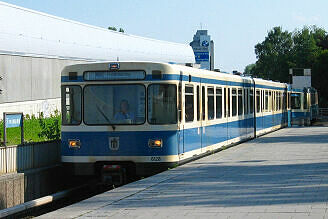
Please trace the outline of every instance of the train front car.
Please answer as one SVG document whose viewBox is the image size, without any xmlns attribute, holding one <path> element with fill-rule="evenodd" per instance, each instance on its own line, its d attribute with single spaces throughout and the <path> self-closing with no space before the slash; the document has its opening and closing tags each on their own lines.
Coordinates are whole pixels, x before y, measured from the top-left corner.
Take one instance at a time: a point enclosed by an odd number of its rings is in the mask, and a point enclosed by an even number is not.
<svg viewBox="0 0 328 219">
<path fill-rule="evenodd" d="M 72 171 L 74 175 L 93 175 L 117 170 L 127 174 L 136 174 L 142 176 L 147 176 L 176 165 L 178 161 L 178 146 L 177 123 L 178 119 L 177 100 L 178 80 L 172 80 L 175 76 L 170 74 L 171 70 L 169 65 L 141 62 L 122 62 L 118 63 L 100 63 L 75 65 L 66 67 L 62 73 L 62 161 L 68 169 Z"/>
</svg>

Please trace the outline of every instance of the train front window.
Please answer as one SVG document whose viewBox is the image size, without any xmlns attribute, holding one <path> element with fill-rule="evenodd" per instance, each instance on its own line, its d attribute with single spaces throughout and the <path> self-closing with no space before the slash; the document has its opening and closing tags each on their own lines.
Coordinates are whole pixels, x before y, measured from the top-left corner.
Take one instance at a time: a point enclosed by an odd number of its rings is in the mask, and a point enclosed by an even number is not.
<svg viewBox="0 0 328 219">
<path fill-rule="evenodd" d="M 300 94 L 299 94 L 293 93 L 295 94 L 291 94 L 291 108 L 294 109 L 301 109 L 301 101 Z"/>
<path fill-rule="evenodd" d="M 118 124 L 130 125 L 143 124 L 145 121 L 145 86 L 141 85 L 131 84 L 129 85 L 89 85 L 84 88 L 84 120 L 85 124 L 92 125 L 120 125 Z"/>
<path fill-rule="evenodd" d="M 177 124 L 177 96 L 176 85 L 170 84 L 152 84 L 148 86 L 148 122 L 151 124 Z"/>
<path fill-rule="evenodd" d="M 81 123 L 81 90 L 82 90 L 80 86 L 62 86 L 61 90 L 62 102 L 62 124 L 65 125 L 77 125 Z"/>
</svg>

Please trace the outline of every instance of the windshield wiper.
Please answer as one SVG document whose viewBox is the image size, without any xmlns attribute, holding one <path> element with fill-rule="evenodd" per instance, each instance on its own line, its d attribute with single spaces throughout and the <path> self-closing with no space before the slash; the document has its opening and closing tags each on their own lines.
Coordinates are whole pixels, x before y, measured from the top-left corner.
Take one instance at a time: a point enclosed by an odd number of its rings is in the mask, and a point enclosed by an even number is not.
<svg viewBox="0 0 328 219">
<path fill-rule="evenodd" d="M 112 122 L 110 120 L 105 114 L 99 107 L 97 104 L 96 107 L 97 109 L 100 113 L 105 119 L 111 126 L 115 132 L 116 127 L 112 124 L 110 124 Z"/>
</svg>

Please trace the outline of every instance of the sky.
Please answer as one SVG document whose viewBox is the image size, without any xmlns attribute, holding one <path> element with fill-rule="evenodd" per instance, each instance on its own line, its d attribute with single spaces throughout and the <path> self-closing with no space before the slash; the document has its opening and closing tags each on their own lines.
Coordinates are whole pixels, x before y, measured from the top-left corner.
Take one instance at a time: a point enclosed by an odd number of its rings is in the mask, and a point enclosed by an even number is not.
<svg viewBox="0 0 328 219">
<path fill-rule="evenodd" d="M 225 71 L 237 70 L 242 72 L 246 65 L 257 62 L 254 50 L 256 44 L 263 41 L 269 30 L 276 26 L 281 26 L 284 30 L 293 31 L 307 25 L 316 25 L 328 31 L 328 0 L 322 0 L 229 0 L 136 0 L 38 0 L 2 0 L 5 2 L 57 16 L 105 28 L 109 26 L 122 27 L 126 33 L 162 40 L 188 44 L 192 41 L 193 36 L 199 28 L 207 29 L 215 46 L 215 67 Z"/>
</svg>

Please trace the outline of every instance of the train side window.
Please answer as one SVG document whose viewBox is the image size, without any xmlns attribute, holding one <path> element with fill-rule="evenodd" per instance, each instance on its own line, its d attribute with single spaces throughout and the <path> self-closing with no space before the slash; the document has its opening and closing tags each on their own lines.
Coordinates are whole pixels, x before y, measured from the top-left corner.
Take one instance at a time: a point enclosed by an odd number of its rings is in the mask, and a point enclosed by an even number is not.
<svg viewBox="0 0 328 219">
<path fill-rule="evenodd" d="M 194 119 L 194 87 L 189 85 L 185 87 L 185 121 L 188 122 L 192 122 Z"/>
<path fill-rule="evenodd" d="M 200 87 L 198 84 L 197 89 L 197 121 L 201 120 L 200 119 Z"/>
<path fill-rule="evenodd" d="M 205 86 L 202 86 L 202 120 L 205 120 Z"/>
<path fill-rule="evenodd" d="M 269 112 L 272 112 L 272 92 L 270 89 L 269 94 Z"/>
<path fill-rule="evenodd" d="M 277 92 L 273 91 L 273 110 L 276 111 L 277 110 L 276 107 L 276 93 Z"/>
<path fill-rule="evenodd" d="M 61 101 L 62 111 L 62 124 L 65 125 L 79 125 L 81 122 L 82 112 L 81 108 L 82 98 L 82 90 L 80 86 L 70 85 L 68 86 L 62 86 L 61 89 L 62 103 Z"/>
<path fill-rule="evenodd" d="M 236 88 L 232 88 L 232 116 L 236 116 L 237 114 L 237 92 Z"/>
<path fill-rule="evenodd" d="M 286 93 L 284 90 L 283 95 L 283 110 L 286 110 L 287 102 L 286 104 L 287 98 L 286 97 Z"/>
<path fill-rule="evenodd" d="M 278 112 L 279 108 L 279 94 L 276 90 L 276 109 Z"/>
<path fill-rule="evenodd" d="M 264 90 L 261 90 L 261 112 L 264 112 Z"/>
<path fill-rule="evenodd" d="M 218 118 L 222 118 L 222 88 L 216 88 L 216 116 L 217 120 Z"/>
<path fill-rule="evenodd" d="M 249 100 L 250 109 L 250 113 L 253 113 L 254 111 L 254 98 L 253 89 L 250 89 L 249 96 L 249 98 L 250 102 Z"/>
<path fill-rule="evenodd" d="M 224 96 L 223 101 L 223 111 L 224 117 L 227 117 L 227 111 L 226 109 L 227 105 L 226 107 L 227 103 L 227 97 L 226 96 L 227 92 L 227 88 L 224 88 L 223 98 Z"/>
<path fill-rule="evenodd" d="M 260 103 L 261 105 L 260 100 L 260 90 L 256 90 L 256 112 L 259 113 L 260 111 L 261 106 Z"/>
<path fill-rule="evenodd" d="M 279 110 L 282 110 L 282 94 L 283 93 L 279 92 Z"/>
<path fill-rule="evenodd" d="M 228 107 L 227 108 L 227 113 L 228 117 L 232 116 L 230 114 L 231 109 L 230 111 L 230 103 L 231 95 L 230 88 L 228 88 L 227 95 L 228 100 L 227 103 Z"/>
<path fill-rule="evenodd" d="M 178 118 L 179 122 L 181 122 L 182 116 L 182 85 L 183 84 L 179 83 L 178 88 L 178 100 L 179 98 L 178 103 Z"/>
<path fill-rule="evenodd" d="M 307 103 L 308 102 L 307 99 L 307 93 L 304 93 L 303 106 L 304 106 L 303 109 L 307 109 L 308 108 Z"/>
<path fill-rule="evenodd" d="M 278 90 L 277 95 L 278 99 L 277 97 L 278 102 L 277 107 L 279 108 L 276 110 L 280 110 L 280 93 Z"/>
<path fill-rule="evenodd" d="M 244 113 L 245 115 L 248 114 L 248 110 L 249 112 L 248 107 L 248 90 L 246 87 L 244 90 Z"/>
<path fill-rule="evenodd" d="M 279 110 L 282 110 L 282 92 L 279 92 Z"/>
<path fill-rule="evenodd" d="M 269 99 L 268 92 L 266 89 L 265 94 L 265 111 L 268 111 L 268 105 Z"/>
<path fill-rule="evenodd" d="M 243 113 L 243 98 L 242 89 L 238 89 L 238 115 L 242 115 Z"/>
<path fill-rule="evenodd" d="M 213 120 L 214 118 L 214 88 L 212 87 L 207 89 L 207 102 L 208 116 L 208 120 Z"/>
</svg>

